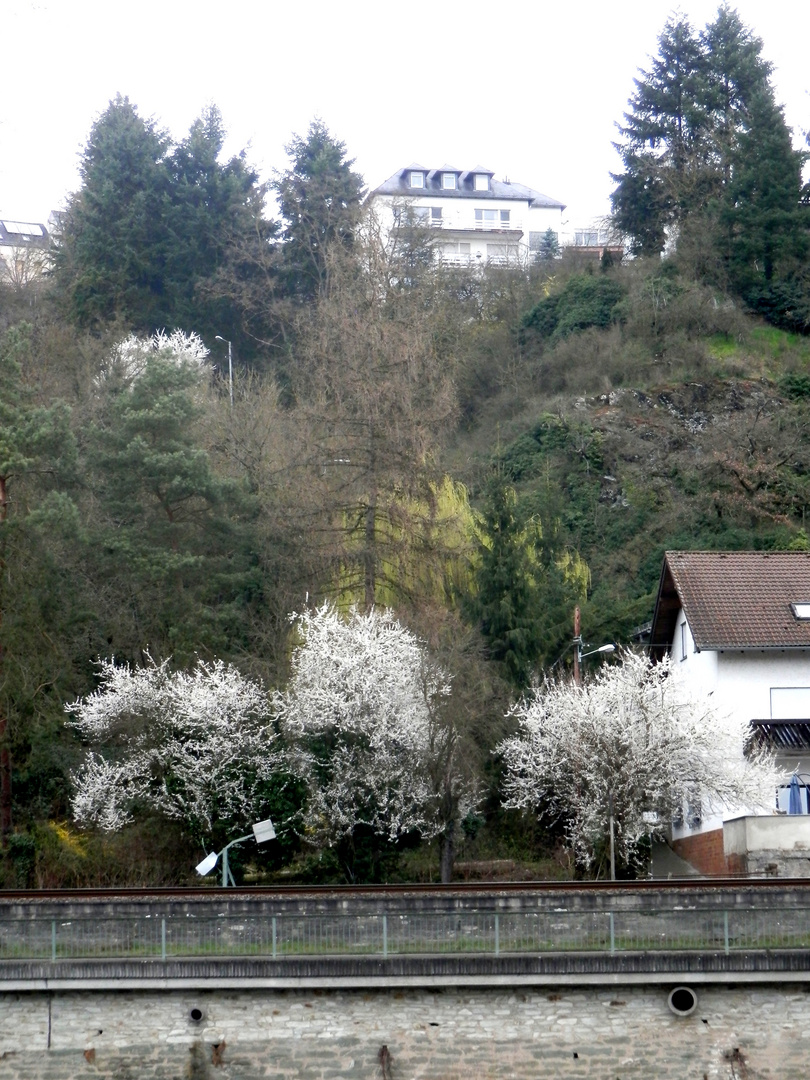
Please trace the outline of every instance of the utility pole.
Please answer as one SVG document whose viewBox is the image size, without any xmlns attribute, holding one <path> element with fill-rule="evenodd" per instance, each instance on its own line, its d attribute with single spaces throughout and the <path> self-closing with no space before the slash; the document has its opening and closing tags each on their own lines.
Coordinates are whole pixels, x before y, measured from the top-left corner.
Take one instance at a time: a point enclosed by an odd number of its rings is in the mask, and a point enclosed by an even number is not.
<svg viewBox="0 0 810 1080">
<path fill-rule="evenodd" d="M 580 656 L 582 645 L 580 607 L 577 605 L 574 612 L 574 634 L 573 643 L 574 647 L 573 660 L 573 674 L 574 682 L 577 686 L 581 683 L 580 660 Z"/>
<path fill-rule="evenodd" d="M 217 334 L 214 339 L 228 344 L 229 387 L 229 392 L 230 406 L 233 407 L 234 398 L 233 393 L 233 376 L 232 353 L 232 345 L 231 341 Z"/>
</svg>

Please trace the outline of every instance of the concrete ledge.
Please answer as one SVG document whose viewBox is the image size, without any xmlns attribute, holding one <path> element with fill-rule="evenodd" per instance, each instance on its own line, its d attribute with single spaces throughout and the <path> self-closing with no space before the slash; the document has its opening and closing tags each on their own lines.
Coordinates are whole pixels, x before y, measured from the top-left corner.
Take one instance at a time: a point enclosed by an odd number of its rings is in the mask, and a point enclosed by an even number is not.
<svg viewBox="0 0 810 1080">
<path fill-rule="evenodd" d="M 665 983 L 684 980 L 705 982 L 810 982 L 810 950 L 763 950 L 739 952 L 626 952 L 618 954 L 546 954 L 539 956 L 336 958 L 269 960 L 192 960 L 125 962 L 120 961 L 6 962 L 0 963 L 0 991 L 202 988 L 314 988 L 467 986 L 490 985 L 596 985 L 626 983 Z"/>
</svg>

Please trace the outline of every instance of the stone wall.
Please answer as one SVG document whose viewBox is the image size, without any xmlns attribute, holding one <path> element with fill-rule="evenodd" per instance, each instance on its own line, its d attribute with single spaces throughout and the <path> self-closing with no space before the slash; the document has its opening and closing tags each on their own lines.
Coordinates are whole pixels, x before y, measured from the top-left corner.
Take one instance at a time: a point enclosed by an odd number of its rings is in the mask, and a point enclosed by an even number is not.
<svg viewBox="0 0 810 1080">
<path fill-rule="evenodd" d="M 810 984 L 760 986 L 696 986 L 698 1008 L 688 1017 L 675 1017 L 667 1006 L 668 987 L 520 988 L 476 988 L 357 990 L 126 991 L 7 994 L 0 996 L 0 1076 L 5 1080 L 182 1080 L 249 1080 L 266 1077 L 287 1080 L 482 1080 L 506 1078 L 541 1080 L 748 1080 L 805 1078 L 810 1058 Z"/>
</svg>

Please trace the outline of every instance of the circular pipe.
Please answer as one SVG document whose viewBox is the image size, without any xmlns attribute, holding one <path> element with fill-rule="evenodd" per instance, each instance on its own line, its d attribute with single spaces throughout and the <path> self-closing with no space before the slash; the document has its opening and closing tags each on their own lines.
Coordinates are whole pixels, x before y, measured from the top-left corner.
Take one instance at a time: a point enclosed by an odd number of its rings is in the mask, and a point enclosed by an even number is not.
<svg viewBox="0 0 810 1080">
<path fill-rule="evenodd" d="M 681 1017 L 689 1016 L 695 1011 L 697 1004 L 697 995 L 695 991 L 689 987 L 683 986 L 677 986 L 669 994 L 667 1003 L 670 1010 L 674 1015 Z"/>
</svg>

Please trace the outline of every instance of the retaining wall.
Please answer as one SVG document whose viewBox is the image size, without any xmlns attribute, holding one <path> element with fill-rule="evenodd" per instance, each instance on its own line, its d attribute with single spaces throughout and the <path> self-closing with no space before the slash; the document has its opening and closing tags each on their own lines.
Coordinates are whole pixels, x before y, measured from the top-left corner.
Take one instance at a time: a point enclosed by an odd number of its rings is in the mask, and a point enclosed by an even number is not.
<svg viewBox="0 0 810 1080">
<path fill-rule="evenodd" d="M 596 988 L 487 988 L 300 991 L 148 991 L 5 994 L 0 997 L 0 1075 L 5 1080 L 181 1080 L 245 1080 L 268 1077 L 301 1080 L 381 1080 L 461 1080 L 495 1078 L 566 1080 L 697 1080 L 715 1078 L 792 1080 L 806 1077 L 810 1051 L 810 987 L 779 985 L 760 987 L 698 986 L 698 1008 L 688 1017 L 674 1017 L 667 1005 L 668 987 L 617 986 Z M 203 1015 L 198 1022 L 190 1017 L 194 1008 Z"/>
</svg>

